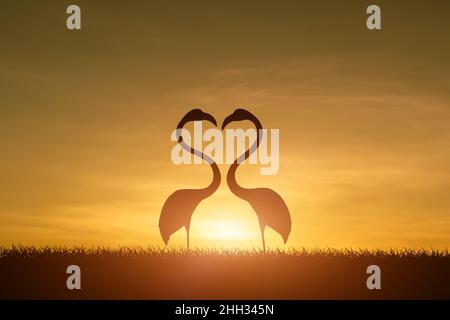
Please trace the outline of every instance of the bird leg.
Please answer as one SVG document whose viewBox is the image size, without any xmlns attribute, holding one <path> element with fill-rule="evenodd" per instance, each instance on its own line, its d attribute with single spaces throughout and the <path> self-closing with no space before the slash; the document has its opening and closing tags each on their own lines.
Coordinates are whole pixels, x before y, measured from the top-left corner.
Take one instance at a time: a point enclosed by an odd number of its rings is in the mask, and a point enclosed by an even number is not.
<svg viewBox="0 0 450 320">
<path fill-rule="evenodd" d="M 187 252 L 189 252 L 189 237 L 190 229 L 190 225 L 188 225 L 186 226 L 187 238 Z"/>
<path fill-rule="evenodd" d="M 265 225 L 260 224 L 261 236 L 262 238 L 263 250 L 264 254 L 266 250 L 265 247 L 265 239 L 264 235 Z"/>
</svg>

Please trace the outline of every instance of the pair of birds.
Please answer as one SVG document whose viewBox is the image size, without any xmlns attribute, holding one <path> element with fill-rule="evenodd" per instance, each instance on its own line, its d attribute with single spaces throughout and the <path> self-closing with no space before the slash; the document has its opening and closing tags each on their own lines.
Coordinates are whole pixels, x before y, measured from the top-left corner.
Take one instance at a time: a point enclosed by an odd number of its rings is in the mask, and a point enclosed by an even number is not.
<svg viewBox="0 0 450 320">
<path fill-rule="evenodd" d="M 250 148 L 233 162 L 227 174 L 227 183 L 233 194 L 249 203 L 254 210 L 258 217 L 262 240 L 263 249 L 265 252 L 265 242 L 264 231 L 266 226 L 270 227 L 281 235 L 286 244 L 291 230 L 291 219 L 288 208 L 280 195 L 271 189 L 267 188 L 255 188 L 251 189 L 240 186 L 236 180 L 236 171 L 240 163 L 246 160 L 251 154 L 257 150 L 262 139 L 262 126 L 259 120 L 250 112 L 244 109 L 237 109 L 225 119 L 222 125 L 222 131 L 230 122 L 249 120 L 254 124 L 257 130 L 257 138 Z M 179 123 L 176 130 L 178 142 L 183 148 L 196 156 L 203 158 L 211 166 L 213 173 L 213 178 L 211 182 L 207 187 L 199 189 L 185 189 L 177 190 L 167 198 L 162 209 L 159 222 L 160 232 L 164 242 L 167 245 L 171 235 L 183 227 L 187 230 L 187 249 L 189 252 L 189 237 L 191 217 L 194 211 L 199 203 L 213 194 L 218 188 L 221 181 L 221 177 L 219 169 L 216 163 L 209 156 L 198 150 L 188 145 L 183 141 L 182 130 L 186 123 L 193 121 L 208 121 L 217 126 L 216 120 L 213 116 L 198 109 L 193 109 L 184 116 Z"/>
</svg>

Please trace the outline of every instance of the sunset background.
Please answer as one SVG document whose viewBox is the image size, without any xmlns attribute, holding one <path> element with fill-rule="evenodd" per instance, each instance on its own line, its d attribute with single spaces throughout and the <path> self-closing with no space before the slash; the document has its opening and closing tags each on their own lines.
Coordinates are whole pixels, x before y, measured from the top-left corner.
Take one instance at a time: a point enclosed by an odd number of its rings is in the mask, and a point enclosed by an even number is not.
<svg viewBox="0 0 450 320">
<path fill-rule="evenodd" d="M 274 176 L 260 176 L 258 165 L 243 165 L 238 171 L 238 182 L 247 187 L 270 187 L 285 199 L 292 217 L 292 232 L 286 247 L 276 232 L 265 230 L 268 248 L 311 247 L 418 248 L 423 247 L 446 248 L 450 242 L 450 3 L 446 1 L 376 1 L 382 11 L 382 31 L 369 31 L 366 27 L 368 1 L 316 1 L 312 2 L 288 1 L 174 1 L 170 2 L 130 1 L 76 1 L 82 11 L 82 31 L 68 31 L 65 24 L 68 1 L 29 1 L 2 1 L 0 15 L 0 245 L 164 246 L 158 227 L 159 214 L 166 198 L 176 189 L 205 187 L 212 178 L 209 166 L 176 166 L 170 161 L 171 133 L 182 116 L 193 107 L 199 107 L 215 116 L 219 123 L 238 106 L 251 110 L 261 121 L 265 128 L 280 128 L 280 172 Z M 191 222 L 191 247 L 261 247 L 257 218 L 251 207 L 228 190 L 225 180 L 228 165 L 221 165 L 222 183 L 218 191 L 199 205 Z M 184 246 L 186 233 L 182 229 L 170 239 L 170 247 Z"/>
</svg>

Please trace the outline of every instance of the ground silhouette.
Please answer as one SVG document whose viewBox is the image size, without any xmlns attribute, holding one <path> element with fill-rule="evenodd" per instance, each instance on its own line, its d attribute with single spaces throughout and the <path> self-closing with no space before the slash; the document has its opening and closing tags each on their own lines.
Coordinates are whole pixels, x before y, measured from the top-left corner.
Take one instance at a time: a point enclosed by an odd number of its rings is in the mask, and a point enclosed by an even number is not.
<svg viewBox="0 0 450 320">
<path fill-rule="evenodd" d="M 231 299 L 450 299 L 450 259 L 448 251 L 418 251 L 406 250 L 400 251 L 306 250 L 286 252 L 280 251 L 228 251 L 194 250 L 190 251 L 134 248 L 109 249 L 101 248 L 92 249 L 36 248 L 15 247 L 11 249 L 0 249 L 0 299 Z M 81 267 L 81 290 L 67 290 L 66 285 L 66 267 L 72 263 Z M 373 263 L 381 267 L 381 290 L 368 290 L 366 286 L 366 268 Z"/>
</svg>

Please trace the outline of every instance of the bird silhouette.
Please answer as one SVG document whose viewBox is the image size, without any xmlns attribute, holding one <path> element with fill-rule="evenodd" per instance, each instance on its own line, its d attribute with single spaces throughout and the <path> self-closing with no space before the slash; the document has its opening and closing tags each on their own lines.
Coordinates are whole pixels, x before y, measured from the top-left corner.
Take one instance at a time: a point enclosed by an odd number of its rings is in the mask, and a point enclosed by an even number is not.
<svg viewBox="0 0 450 320">
<path fill-rule="evenodd" d="M 205 120 L 210 122 L 217 126 L 216 120 L 213 116 L 198 109 L 193 109 L 184 116 L 179 123 L 176 130 L 178 142 L 184 149 L 205 160 L 211 166 L 213 173 L 213 177 L 212 181 L 207 187 L 199 189 L 183 189 L 177 190 L 168 197 L 163 206 L 159 221 L 159 229 L 164 242 L 167 245 L 171 235 L 184 226 L 187 233 L 187 249 L 189 252 L 189 237 L 191 217 L 194 211 L 200 202 L 214 193 L 218 188 L 220 184 L 221 178 L 219 169 L 216 163 L 210 157 L 186 144 L 183 140 L 182 131 L 186 123 L 193 121 L 200 121 Z"/>
<path fill-rule="evenodd" d="M 270 227 L 281 235 L 286 245 L 291 229 L 291 219 L 289 211 L 286 204 L 280 195 L 270 188 L 255 188 L 251 189 L 240 186 L 236 180 L 236 170 L 240 164 L 248 158 L 251 154 L 257 150 L 262 139 L 262 126 L 259 120 L 251 113 L 244 109 L 237 109 L 225 119 L 222 125 L 222 131 L 230 122 L 247 120 L 252 121 L 257 130 L 257 139 L 248 150 L 234 161 L 227 174 L 227 183 L 232 193 L 249 203 L 254 210 L 258 217 L 262 239 L 263 249 L 265 253 L 265 242 L 264 231 L 266 226 Z"/>
</svg>

